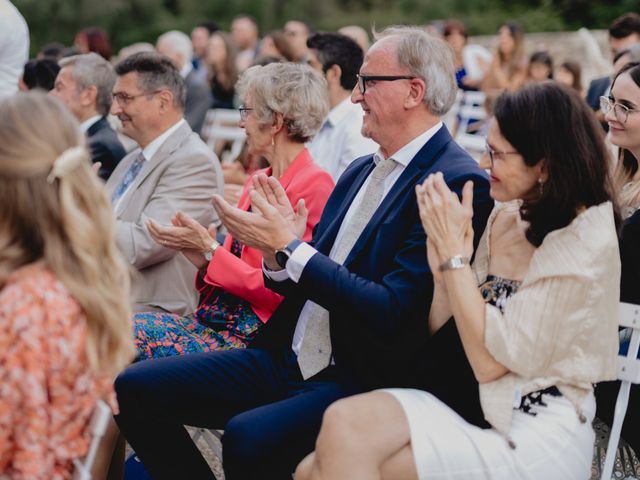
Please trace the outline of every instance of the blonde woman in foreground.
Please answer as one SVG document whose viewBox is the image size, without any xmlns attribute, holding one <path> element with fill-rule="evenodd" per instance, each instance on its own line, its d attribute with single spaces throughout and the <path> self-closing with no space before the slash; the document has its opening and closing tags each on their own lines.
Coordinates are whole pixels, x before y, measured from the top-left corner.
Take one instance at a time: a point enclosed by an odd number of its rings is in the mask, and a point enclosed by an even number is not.
<svg viewBox="0 0 640 480">
<path fill-rule="evenodd" d="M 96 175 L 92 170 L 77 122 L 61 103 L 40 93 L 20 93 L 0 103 L 0 476 L 15 479 L 67 479 L 73 477 L 73 460 L 86 454 L 90 440 L 87 427 L 98 399 L 104 399 L 117 411 L 112 388 L 113 378 L 134 356 L 128 296 L 129 274 L 113 243 L 113 221 L 109 202 Z"/>
</svg>

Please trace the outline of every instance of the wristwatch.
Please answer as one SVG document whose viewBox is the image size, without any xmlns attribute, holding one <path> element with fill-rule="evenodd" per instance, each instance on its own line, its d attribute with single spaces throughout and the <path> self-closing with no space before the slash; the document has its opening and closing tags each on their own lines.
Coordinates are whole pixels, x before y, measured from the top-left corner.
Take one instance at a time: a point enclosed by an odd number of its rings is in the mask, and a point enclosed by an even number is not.
<svg viewBox="0 0 640 480">
<path fill-rule="evenodd" d="M 209 248 L 209 249 L 204 252 L 204 257 L 208 263 L 209 262 L 210 262 L 216 250 L 220 245 L 219 241 L 213 240 Z"/>
<path fill-rule="evenodd" d="M 280 249 L 276 250 L 275 257 L 276 261 L 280 267 L 285 268 L 288 260 L 292 254 L 295 249 L 303 242 L 299 239 L 295 239 L 291 241 L 291 242 Z"/>
<path fill-rule="evenodd" d="M 443 272 L 443 271 L 455 269 L 461 269 L 466 265 L 470 265 L 470 258 L 460 255 L 455 255 L 443 263 L 439 267 L 439 271 Z"/>
</svg>

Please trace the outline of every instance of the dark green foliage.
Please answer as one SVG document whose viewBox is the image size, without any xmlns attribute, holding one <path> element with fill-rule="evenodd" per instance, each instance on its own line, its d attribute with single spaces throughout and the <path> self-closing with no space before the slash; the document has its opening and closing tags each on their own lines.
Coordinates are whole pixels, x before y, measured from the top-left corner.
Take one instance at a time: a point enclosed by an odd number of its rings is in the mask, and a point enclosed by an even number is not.
<svg viewBox="0 0 640 480">
<path fill-rule="evenodd" d="M 393 23 L 412 24 L 428 23 L 449 18 L 458 18 L 466 23 L 470 34 L 491 34 L 505 19 L 521 21 L 527 31 L 553 31 L 575 29 L 584 26 L 591 28 L 606 28 L 615 17 L 627 11 L 638 11 L 638 0 L 232 0 L 12 0 L 25 17 L 30 27 L 33 54 L 46 42 L 59 41 L 70 46 L 77 31 L 86 26 L 100 26 L 109 32 L 116 53 L 123 46 L 139 41 L 154 42 L 159 34 L 170 29 L 179 29 L 188 33 L 199 21 L 211 19 L 227 30 L 233 17 L 240 13 L 247 13 L 258 19 L 262 31 L 282 26 L 287 19 L 294 18 L 308 21 L 318 29 L 333 30 L 347 24 L 358 24 L 368 29 L 374 24 L 378 29 Z"/>
</svg>

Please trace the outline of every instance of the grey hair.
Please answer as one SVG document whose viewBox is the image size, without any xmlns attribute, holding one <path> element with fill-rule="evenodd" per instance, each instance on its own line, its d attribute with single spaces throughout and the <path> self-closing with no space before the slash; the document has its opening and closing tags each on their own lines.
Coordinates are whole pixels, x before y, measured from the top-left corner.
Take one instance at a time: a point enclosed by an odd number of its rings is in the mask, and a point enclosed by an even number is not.
<svg viewBox="0 0 640 480">
<path fill-rule="evenodd" d="M 393 26 L 375 34 L 376 41 L 385 38 L 396 37 L 396 55 L 399 66 L 408 70 L 411 74 L 424 80 L 426 85 L 425 94 L 423 100 L 430 112 L 435 115 L 441 116 L 447 113 L 454 103 L 457 92 L 457 87 L 455 79 L 455 59 L 453 50 L 445 41 L 430 35 L 420 28 L 415 27 Z"/>
<path fill-rule="evenodd" d="M 317 71 L 306 65 L 291 63 L 274 63 L 264 66 L 255 66 L 246 70 L 236 86 L 240 97 L 244 102 L 250 95 L 252 102 L 253 113 L 260 126 L 273 125 L 273 113 L 281 113 L 290 138 L 298 142 L 307 142 L 315 135 L 320 128 L 329 110 L 328 88 L 324 77 Z"/>
<path fill-rule="evenodd" d="M 76 84 L 77 92 L 95 85 L 97 91 L 96 98 L 96 110 L 100 115 L 105 116 L 109 114 L 112 102 L 112 90 L 116 81 L 116 74 L 111 64 L 98 54 L 92 52 L 85 54 L 77 55 L 61 59 L 59 62 L 61 68 L 68 66 L 72 67 L 71 76 Z"/>
<path fill-rule="evenodd" d="M 177 30 L 172 30 L 162 34 L 157 40 L 157 45 L 162 42 L 166 42 L 172 50 L 183 58 L 183 65 L 188 62 L 190 62 L 193 55 L 193 48 L 191 40 L 187 34 Z M 178 66 L 182 68 L 182 65 Z"/>
<path fill-rule="evenodd" d="M 179 72 L 171 60 L 155 52 L 140 52 L 127 57 L 116 65 L 115 72 L 118 76 L 123 76 L 133 72 L 137 73 L 137 83 L 139 88 L 144 92 L 149 93 L 165 89 L 172 93 L 174 107 L 180 110 L 184 109 L 186 92 L 185 83 Z"/>
</svg>

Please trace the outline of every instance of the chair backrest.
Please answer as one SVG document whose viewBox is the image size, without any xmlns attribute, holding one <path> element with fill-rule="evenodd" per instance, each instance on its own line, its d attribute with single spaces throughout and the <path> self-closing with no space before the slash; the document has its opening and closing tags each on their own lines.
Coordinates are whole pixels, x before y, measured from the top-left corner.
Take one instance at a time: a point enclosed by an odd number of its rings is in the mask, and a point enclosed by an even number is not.
<svg viewBox="0 0 640 480">
<path fill-rule="evenodd" d="M 610 435 L 606 453 L 605 461 L 602 471 L 601 480 L 611 480 L 614 462 L 622 428 L 627 409 L 631 384 L 640 384 L 640 359 L 637 358 L 640 345 L 640 306 L 621 302 L 619 310 L 619 325 L 624 328 L 621 332 L 622 337 L 629 340 L 628 349 L 625 355 L 618 355 L 618 371 L 617 376 L 621 383 L 616 403 L 613 423 L 611 427 Z"/>
<path fill-rule="evenodd" d="M 99 399 L 94 410 L 89 426 L 89 431 L 92 437 L 87 454 L 83 460 L 78 459 L 74 460 L 74 471 L 73 480 L 91 480 L 92 476 L 91 471 L 101 440 L 105 433 L 110 419 L 112 415 L 111 409 L 104 401 Z"/>
<path fill-rule="evenodd" d="M 231 163 L 237 158 L 241 151 L 246 138 L 245 130 L 239 127 L 240 119 L 240 114 L 238 110 L 232 109 L 209 109 L 206 114 L 204 124 L 201 132 L 201 136 L 207 144 L 220 158 L 223 163 Z M 224 148 L 230 144 L 229 150 Z"/>
</svg>

